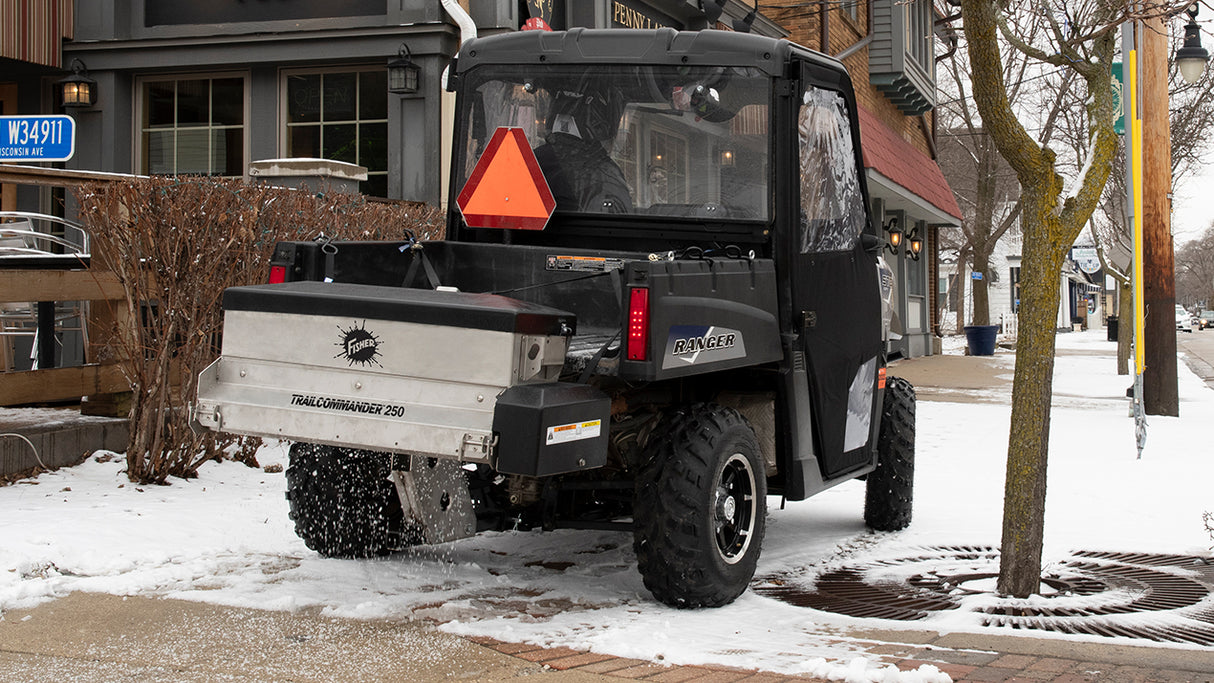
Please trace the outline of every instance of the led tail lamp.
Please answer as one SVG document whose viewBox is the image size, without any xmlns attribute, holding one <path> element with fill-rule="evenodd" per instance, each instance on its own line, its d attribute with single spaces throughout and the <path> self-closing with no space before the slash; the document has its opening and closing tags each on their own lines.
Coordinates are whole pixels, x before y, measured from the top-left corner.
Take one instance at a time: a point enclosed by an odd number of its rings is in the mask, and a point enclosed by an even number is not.
<svg viewBox="0 0 1214 683">
<path fill-rule="evenodd" d="M 632 288 L 630 294 L 627 346 L 627 360 L 646 361 L 649 338 L 649 288 Z"/>
</svg>

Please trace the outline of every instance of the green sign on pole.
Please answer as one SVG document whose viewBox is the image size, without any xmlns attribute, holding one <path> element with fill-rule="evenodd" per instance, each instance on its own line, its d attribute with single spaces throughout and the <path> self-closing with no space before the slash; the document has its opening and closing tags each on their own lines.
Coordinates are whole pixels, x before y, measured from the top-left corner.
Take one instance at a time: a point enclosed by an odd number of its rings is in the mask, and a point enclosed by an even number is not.
<svg viewBox="0 0 1214 683">
<path fill-rule="evenodd" d="M 1113 62 L 1111 69 L 1111 85 L 1113 94 L 1115 116 L 1114 127 L 1115 134 L 1124 135 L 1125 131 L 1124 118 L 1124 105 L 1123 66 L 1121 62 Z"/>
</svg>

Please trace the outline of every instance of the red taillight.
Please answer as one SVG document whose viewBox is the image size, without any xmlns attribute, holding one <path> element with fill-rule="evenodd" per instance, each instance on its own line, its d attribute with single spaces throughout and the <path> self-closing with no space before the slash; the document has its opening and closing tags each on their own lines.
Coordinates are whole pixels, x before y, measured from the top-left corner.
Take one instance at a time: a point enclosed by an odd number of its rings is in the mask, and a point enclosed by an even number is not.
<svg viewBox="0 0 1214 683">
<path fill-rule="evenodd" d="M 286 266 L 273 265 L 270 267 L 269 282 L 271 284 L 285 283 L 286 279 Z"/>
<path fill-rule="evenodd" d="M 649 294 L 647 288 L 632 288 L 630 296 L 627 348 L 627 360 L 647 361 L 647 351 L 649 339 Z"/>
</svg>

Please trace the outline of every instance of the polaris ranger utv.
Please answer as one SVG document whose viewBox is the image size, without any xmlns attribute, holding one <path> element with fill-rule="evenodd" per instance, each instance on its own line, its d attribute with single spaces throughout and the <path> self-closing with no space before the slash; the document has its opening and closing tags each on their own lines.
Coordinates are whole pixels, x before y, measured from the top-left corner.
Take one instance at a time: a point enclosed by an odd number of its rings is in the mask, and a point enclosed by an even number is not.
<svg viewBox="0 0 1214 683">
<path fill-rule="evenodd" d="M 739 33 L 577 29 L 564 32 L 521 32 L 472 40 L 463 46 L 452 74 L 458 102 L 446 241 L 278 243 L 269 284 L 226 290 L 222 355 L 200 378 L 194 418 L 209 429 L 293 440 L 287 477 L 291 516 L 307 546 L 327 556 L 364 556 L 465 537 L 481 529 L 555 527 L 631 530 L 643 582 L 658 600 L 679 607 L 720 606 L 735 600 L 752 579 L 764 534 L 768 495 L 796 502 L 850 479 L 867 478 L 866 522 L 876 530 L 898 530 L 910 523 L 915 403 L 911 385 L 885 375 L 891 277 L 880 256 L 883 243 L 869 213 L 853 90 L 841 63 L 788 42 Z"/>
</svg>

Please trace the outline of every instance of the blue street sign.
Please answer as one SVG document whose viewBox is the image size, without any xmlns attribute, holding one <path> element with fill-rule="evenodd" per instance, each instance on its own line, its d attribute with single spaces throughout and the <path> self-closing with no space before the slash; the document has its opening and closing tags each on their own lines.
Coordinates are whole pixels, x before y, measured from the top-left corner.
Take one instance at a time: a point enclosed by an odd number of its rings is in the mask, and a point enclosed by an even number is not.
<svg viewBox="0 0 1214 683">
<path fill-rule="evenodd" d="M 36 116 L 0 116 L 0 162 L 38 162 L 67 161 L 73 156 L 75 147 L 75 123 L 71 117 L 64 115 L 40 115 Z"/>
</svg>

